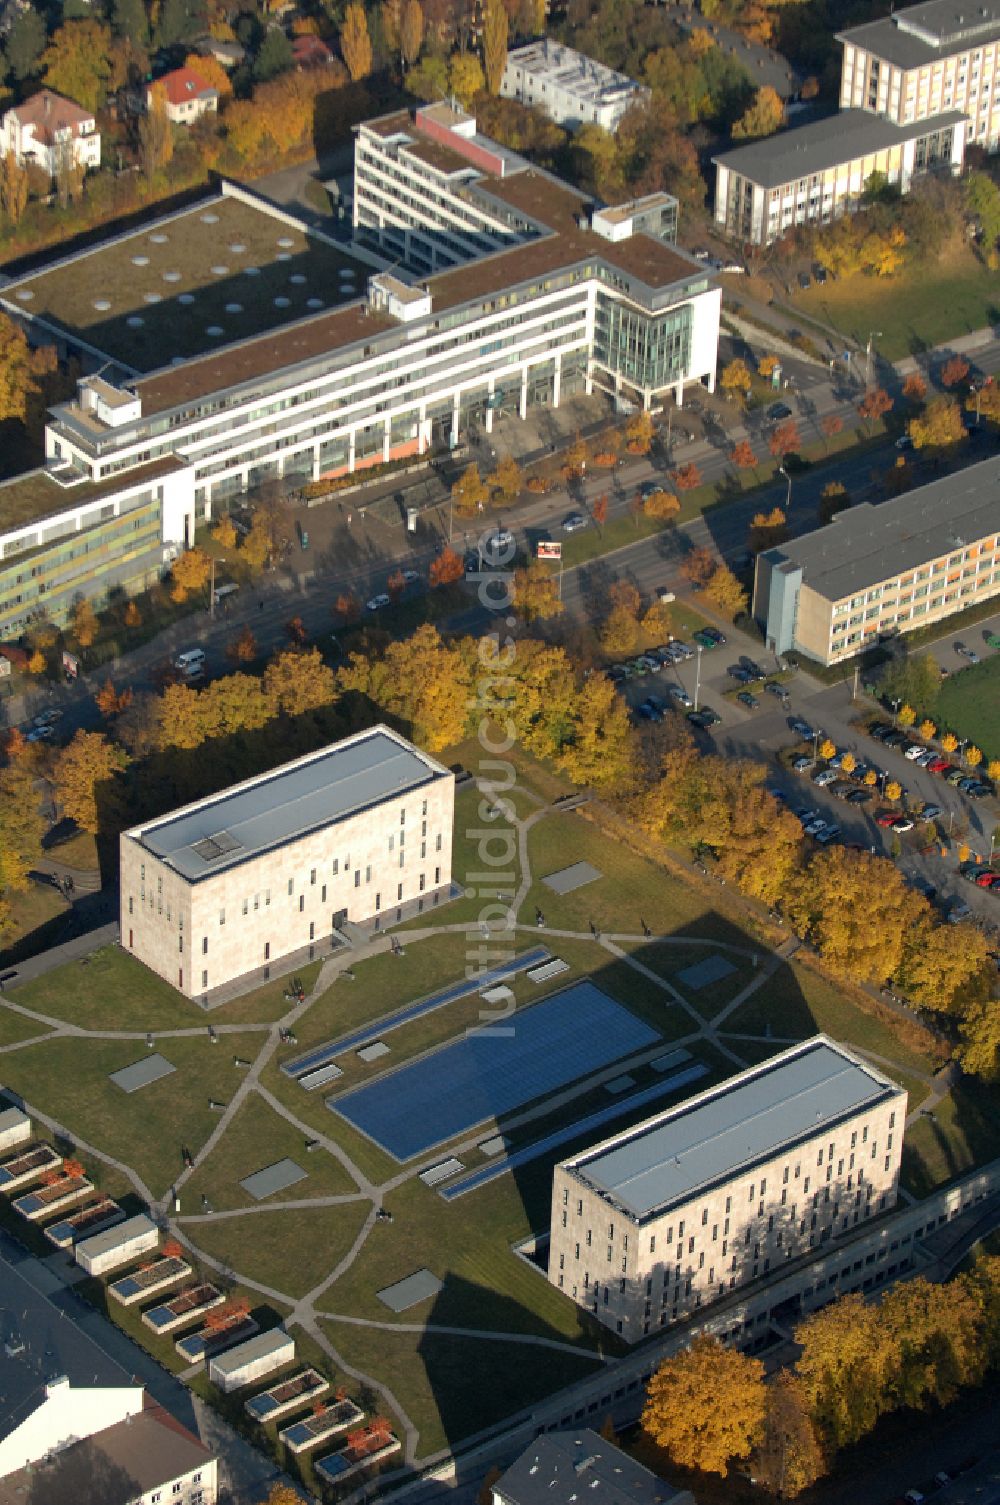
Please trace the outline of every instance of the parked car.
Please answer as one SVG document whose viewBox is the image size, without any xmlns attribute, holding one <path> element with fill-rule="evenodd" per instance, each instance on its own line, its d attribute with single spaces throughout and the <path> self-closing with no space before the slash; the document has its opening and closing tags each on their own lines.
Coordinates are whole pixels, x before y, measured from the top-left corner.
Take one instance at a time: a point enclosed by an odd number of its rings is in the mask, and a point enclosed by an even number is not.
<svg viewBox="0 0 1000 1505">
<path fill-rule="evenodd" d="M 885 736 L 893 730 L 891 724 L 883 722 L 873 723 L 869 730 L 869 734 L 875 741 L 883 741 Z"/>
<path fill-rule="evenodd" d="M 814 760 L 810 757 L 803 756 L 796 759 L 792 766 L 794 772 L 803 773 L 807 772 L 814 767 Z"/>
<path fill-rule="evenodd" d="M 690 659 L 694 656 L 694 652 L 684 640 L 674 638 L 672 642 L 673 648 L 678 651 L 685 660 Z"/>
<path fill-rule="evenodd" d="M 914 828 L 914 824 L 913 820 L 905 816 L 898 816 L 892 823 L 891 828 L 896 832 L 902 834 L 912 831 Z"/>
<path fill-rule="evenodd" d="M 840 828 L 835 822 L 826 826 L 825 830 L 821 831 L 815 838 L 822 845 L 827 845 L 835 841 L 840 835 Z"/>
<path fill-rule="evenodd" d="M 711 650 L 718 646 L 716 640 L 709 635 L 707 631 L 703 629 L 693 633 L 694 641 L 704 649 Z"/>
<path fill-rule="evenodd" d="M 737 701 L 744 705 L 747 709 L 752 710 L 759 708 L 760 704 L 759 699 L 748 691 L 742 691 L 736 695 Z"/>
<path fill-rule="evenodd" d="M 877 826 L 881 828 L 888 828 L 892 826 L 897 817 L 896 812 L 890 811 L 880 811 L 875 816 L 875 821 Z"/>
<path fill-rule="evenodd" d="M 794 718 L 790 724 L 790 729 L 805 740 L 812 740 L 816 734 L 810 725 L 800 718 Z"/>
<path fill-rule="evenodd" d="M 668 695 L 686 709 L 692 708 L 693 703 L 690 697 L 684 689 L 678 685 L 671 685 L 668 689 Z"/>
<path fill-rule="evenodd" d="M 873 794 L 871 790 L 864 787 L 853 789 L 850 794 L 846 796 L 847 802 L 852 804 L 859 805 L 866 803 L 873 798 Z"/>
<path fill-rule="evenodd" d="M 926 749 L 920 744 L 914 743 L 910 743 L 903 750 L 903 754 L 906 759 L 910 761 L 914 761 L 922 756 Z"/>
<path fill-rule="evenodd" d="M 740 660 L 741 665 L 748 671 L 753 679 L 758 680 L 763 680 L 767 677 L 764 670 L 754 661 L 746 656 L 742 656 Z"/>
<path fill-rule="evenodd" d="M 765 690 L 783 701 L 788 699 L 788 692 L 783 684 L 771 682 L 765 686 Z"/>
<path fill-rule="evenodd" d="M 726 636 L 719 629 L 709 626 L 707 626 L 701 630 L 718 645 L 724 645 L 728 642 Z"/>
<path fill-rule="evenodd" d="M 908 452 L 914 450 L 914 441 L 908 433 L 900 436 L 895 442 L 895 448 L 901 452 Z"/>
<path fill-rule="evenodd" d="M 947 784 L 954 786 L 960 785 L 966 776 L 961 768 L 952 768 L 944 777 Z"/>
<path fill-rule="evenodd" d="M 782 421 L 791 417 L 792 412 L 789 406 L 784 402 L 778 401 L 771 405 L 767 410 L 767 418 L 775 422 Z"/>
<path fill-rule="evenodd" d="M 942 813 L 942 807 L 932 803 L 926 805 L 917 813 L 916 818 L 919 823 L 924 824 L 930 823 L 939 817 Z"/>
<path fill-rule="evenodd" d="M 692 710 L 687 712 L 687 719 L 693 724 L 703 729 L 707 729 L 721 722 L 721 718 L 715 711 L 708 707 L 704 707 L 697 711 Z"/>
<path fill-rule="evenodd" d="M 927 766 L 929 771 L 935 773 L 941 773 L 950 768 L 951 766 L 947 758 L 936 755 Z"/>
<path fill-rule="evenodd" d="M 835 771 L 825 766 L 813 776 L 813 782 L 819 787 L 825 787 L 833 783 L 837 776 Z"/>
<path fill-rule="evenodd" d="M 663 713 L 655 703 L 648 699 L 638 706 L 638 713 L 641 718 L 655 722 L 659 722 L 663 720 Z"/>
<path fill-rule="evenodd" d="M 988 888 L 992 888 L 994 879 L 1000 876 L 992 871 L 988 870 L 981 870 L 976 876 L 974 880 L 977 887 Z"/>
<path fill-rule="evenodd" d="M 568 514 L 562 521 L 562 530 L 566 533 L 571 533 L 586 528 L 587 524 L 587 520 L 583 514 L 579 511 Z"/>
<path fill-rule="evenodd" d="M 750 684 L 752 677 L 748 670 L 739 665 L 732 665 L 727 668 L 727 675 L 743 685 Z"/>
</svg>

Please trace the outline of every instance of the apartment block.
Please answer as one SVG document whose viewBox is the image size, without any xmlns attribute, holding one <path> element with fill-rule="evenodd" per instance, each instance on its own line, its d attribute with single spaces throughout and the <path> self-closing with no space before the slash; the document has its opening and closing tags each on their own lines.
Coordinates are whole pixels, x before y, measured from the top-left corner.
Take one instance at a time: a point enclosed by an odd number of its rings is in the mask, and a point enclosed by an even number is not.
<svg viewBox="0 0 1000 1505">
<path fill-rule="evenodd" d="M 1000 516 L 994 499 L 1000 479 L 1000 460 L 992 458 L 876 506 L 862 503 L 839 514 L 827 525 L 757 556 L 752 611 L 774 653 L 781 654 L 793 649 L 827 666 L 851 658 L 882 636 L 894 636 L 940 621 L 979 602 L 1000 594 Z"/>
<path fill-rule="evenodd" d="M 612 134 L 632 105 L 649 100 L 650 91 L 627 76 L 547 37 L 513 49 L 508 53 L 500 88 L 501 96 L 540 110 L 561 126 L 574 130 L 585 124 L 595 124 Z"/>
<path fill-rule="evenodd" d="M 450 895 L 455 775 L 384 725 L 356 735 L 121 834 L 121 934 L 123 947 L 188 997 L 199 997 L 333 935 L 346 923 L 381 927 L 431 906 Z"/>
<path fill-rule="evenodd" d="M 905 1090 L 838 1043 L 821 1034 L 559 1164 L 554 1168 L 548 1279 L 630 1344 L 757 1279 L 768 1277 L 895 1204 L 907 1099 Z"/>
<path fill-rule="evenodd" d="M 1000 12 L 995 3 L 967 4 L 962 0 L 929 0 L 837 34 L 843 49 L 840 96 L 841 109 L 860 109 L 904 125 L 954 110 L 963 114 L 965 140 L 993 152 L 1000 141 Z"/>
<path fill-rule="evenodd" d="M 917 179 L 933 169 L 959 173 L 964 160 L 965 118 L 959 109 L 903 124 L 851 107 L 830 118 L 804 125 L 723 153 L 712 159 L 716 169 L 714 216 L 717 226 L 731 237 L 753 244 L 768 244 L 796 225 L 825 223 L 859 208 L 866 183 L 876 173 L 905 194 Z"/>
</svg>

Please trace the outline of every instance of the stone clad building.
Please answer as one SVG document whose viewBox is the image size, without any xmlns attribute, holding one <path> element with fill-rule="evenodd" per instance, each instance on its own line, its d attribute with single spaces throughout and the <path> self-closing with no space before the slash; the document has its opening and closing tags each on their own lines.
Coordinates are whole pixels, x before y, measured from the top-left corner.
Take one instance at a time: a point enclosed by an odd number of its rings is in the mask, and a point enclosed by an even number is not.
<svg viewBox="0 0 1000 1505">
<path fill-rule="evenodd" d="M 121 937 L 123 947 L 188 997 L 198 997 L 324 939 L 345 923 L 388 925 L 450 894 L 455 775 L 386 727 L 378 726 L 121 834 Z"/>
<path fill-rule="evenodd" d="M 815 1250 L 896 1202 L 907 1094 L 905 1090 L 839 1044 L 821 1034 L 559 1164 L 553 1172 L 549 1281 L 631 1343 L 743 1285 L 779 1270 L 788 1260 Z"/>
</svg>

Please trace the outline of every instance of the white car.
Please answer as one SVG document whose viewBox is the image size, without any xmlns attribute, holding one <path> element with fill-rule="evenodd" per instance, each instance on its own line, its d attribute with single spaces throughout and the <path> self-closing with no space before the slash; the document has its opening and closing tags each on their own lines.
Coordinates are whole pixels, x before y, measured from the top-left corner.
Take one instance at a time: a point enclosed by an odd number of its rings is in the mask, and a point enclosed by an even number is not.
<svg viewBox="0 0 1000 1505">
<path fill-rule="evenodd" d="M 804 773 L 814 766 L 814 761 L 812 758 L 803 756 L 795 760 L 792 766 L 794 771 L 798 773 Z"/>
<path fill-rule="evenodd" d="M 925 750 L 921 744 L 911 744 L 904 750 L 904 757 L 911 762 L 921 758 Z"/>
<path fill-rule="evenodd" d="M 835 781 L 837 777 L 837 771 L 829 767 L 821 770 L 815 775 L 813 781 L 819 787 L 825 787 Z"/>
<path fill-rule="evenodd" d="M 374 613 L 386 607 L 390 604 L 390 596 L 386 593 L 380 593 L 370 598 L 366 603 L 366 610 Z"/>
<path fill-rule="evenodd" d="M 402 571 L 402 578 L 407 585 L 416 583 L 421 580 L 421 576 L 419 572 L 413 569 L 406 569 Z"/>
<path fill-rule="evenodd" d="M 687 709 L 693 707 L 693 701 L 684 689 L 681 686 L 673 685 L 668 688 L 669 696 Z"/>
</svg>

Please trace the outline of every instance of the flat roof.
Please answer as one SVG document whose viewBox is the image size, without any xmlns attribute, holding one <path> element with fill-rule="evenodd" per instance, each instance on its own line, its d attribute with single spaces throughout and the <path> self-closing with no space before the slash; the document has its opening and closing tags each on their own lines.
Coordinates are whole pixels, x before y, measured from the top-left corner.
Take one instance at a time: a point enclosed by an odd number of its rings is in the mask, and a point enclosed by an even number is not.
<svg viewBox="0 0 1000 1505">
<path fill-rule="evenodd" d="M 646 93 L 645 87 L 628 76 L 573 49 L 546 37 L 511 50 L 508 54 L 505 69 L 519 69 L 547 82 L 563 92 L 591 105 L 613 104 L 633 94 Z"/>
<path fill-rule="evenodd" d="M 638 1220 L 684 1203 L 709 1186 L 727 1180 L 788 1147 L 904 1090 L 822 1034 L 773 1058 L 565 1162 L 579 1178 Z"/>
<path fill-rule="evenodd" d="M 213 1370 L 226 1374 L 230 1374 L 238 1370 L 246 1364 L 275 1354 L 290 1346 L 294 1354 L 295 1341 L 284 1329 L 276 1328 L 261 1333 L 212 1358 L 211 1365 Z"/>
<path fill-rule="evenodd" d="M 370 265 L 308 233 L 305 226 L 272 209 L 265 201 L 249 202 L 233 194 L 215 194 L 178 213 L 167 214 L 136 229 L 12 279 L 0 292 L 3 303 L 24 318 L 37 318 L 96 349 L 132 372 L 149 372 L 301 319 L 315 310 L 349 302 L 364 292 Z M 341 270 L 355 272 L 357 288 L 342 292 Z"/>
<path fill-rule="evenodd" d="M 860 109 L 849 109 L 824 119 L 788 129 L 775 135 L 717 155 L 711 160 L 765 188 L 773 188 L 891 148 L 951 126 L 964 125 L 966 117 L 962 111 L 952 111 L 901 125 Z"/>
<path fill-rule="evenodd" d="M 380 725 L 292 762 L 125 833 L 189 881 L 196 882 L 393 797 L 449 774 L 445 769 L 388 728 Z"/>
<path fill-rule="evenodd" d="M 90 1258 L 129 1243 L 132 1239 L 143 1236 L 156 1229 L 155 1223 L 144 1214 L 139 1214 L 112 1228 L 79 1242 L 76 1247 L 77 1256 L 81 1253 Z"/>
<path fill-rule="evenodd" d="M 765 552 L 765 557 L 773 567 L 789 562 L 802 568 L 804 582 L 824 597 L 835 601 L 989 536 L 1000 534 L 1000 456 L 973 465 L 878 505 L 862 503 L 840 513 L 827 525 Z"/>
<path fill-rule="evenodd" d="M 878 20 L 857 26 L 836 34 L 836 40 L 868 51 L 902 69 L 911 69 L 926 65 L 988 43 L 1000 38 L 1000 10 L 995 2 L 969 4 L 964 0 L 927 0 L 922 4 L 912 6 Z"/>
<path fill-rule="evenodd" d="M 169 455 L 98 482 L 81 480 L 72 484 L 61 484 L 49 469 L 39 468 L 0 484 L 0 535 L 28 525 L 34 521 L 118 494 L 124 490 L 148 485 L 186 467 L 190 463 L 175 455 Z"/>
<path fill-rule="evenodd" d="M 496 1492 L 512 1505 L 573 1505 L 580 1500 L 593 1501 L 595 1505 L 664 1505 L 668 1502 L 691 1502 L 689 1491 L 679 1491 L 588 1427 L 538 1436 L 493 1486 Z"/>
</svg>

